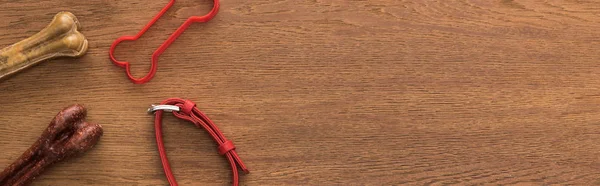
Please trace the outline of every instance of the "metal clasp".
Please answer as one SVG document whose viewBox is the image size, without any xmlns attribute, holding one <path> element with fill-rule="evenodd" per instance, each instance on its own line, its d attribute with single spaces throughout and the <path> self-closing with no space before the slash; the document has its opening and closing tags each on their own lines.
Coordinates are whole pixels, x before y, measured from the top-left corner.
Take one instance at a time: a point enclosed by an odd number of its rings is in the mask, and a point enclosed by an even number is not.
<svg viewBox="0 0 600 186">
<path fill-rule="evenodd" d="M 162 110 L 168 112 L 178 112 L 180 111 L 180 107 L 173 105 L 151 105 L 151 107 L 146 111 L 150 114 L 154 114 L 153 113 L 159 110 Z"/>
</svg>

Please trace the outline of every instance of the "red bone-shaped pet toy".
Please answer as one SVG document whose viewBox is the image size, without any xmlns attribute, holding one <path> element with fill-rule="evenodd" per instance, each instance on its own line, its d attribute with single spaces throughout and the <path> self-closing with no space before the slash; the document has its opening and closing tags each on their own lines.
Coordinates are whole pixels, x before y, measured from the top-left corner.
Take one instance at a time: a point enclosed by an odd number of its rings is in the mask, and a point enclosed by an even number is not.
<svg viewBox="0 0 600 186">
<path fill-rule="evenodd" d="M 142 84 L 150 81 L 156 73 L 158 57 L 194 22 L 206 22 L 210 20 L 215 17 L 218 11 L 219 7 L 219 0 L 214 0 L 214 4 L 212 10 L 207 14 L 203 16 L 191 16 L 153 53 L 152 57 L 151 68 L 148 74 L 141 78 L 136 78 L 131 74 L 130 69 L 130 63 L 125 61 L 121 61 L 117 60 L 114 56 L 114 51 L 117 45 L 123 41 L 134 41 L 138 39 L 175 3 L 175 0 L 170 0 L 170 2 L 148 23 L 137 35 L 133 36 L 123 36 L 114 41 L 110 48 L 109 55 L 114 64 L 121 67 L 126 69 L 126 74 L 130 80 L 137 84 Z"/>
</svg>

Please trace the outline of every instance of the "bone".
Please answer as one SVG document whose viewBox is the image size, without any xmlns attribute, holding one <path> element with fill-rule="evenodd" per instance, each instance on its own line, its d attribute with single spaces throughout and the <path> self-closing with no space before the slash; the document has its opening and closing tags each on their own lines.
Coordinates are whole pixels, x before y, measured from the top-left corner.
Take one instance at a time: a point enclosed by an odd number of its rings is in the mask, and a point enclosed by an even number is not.
<svg viewBox="0 0 600 186">
<path fill-rule="evenodd" d="M 103 130 L 101 125 L 86 122 L 87 111 L 82 105 L 73 105 L 64 109 L 56 115 L 47 128 L 33 145 L 25 152 L 13 163 L 6 168 L 0 175 L 0 185 L 5 186 L 20 186 L 30 184 L 33 179 L 38 176 L 49 166 L 60 161 L 63 161 L 71 157 L 82 154 L 95 146 L 103 134 Z"/>
<path fill-rule="evenodd" d="M 87 52 L 88 46 L 88 42 L 84 35 L 79 32 L 80 24 L 75 15 L 69 12 L 59 12 L 54 17 L 50 24 L 39 32 L 30 37 L 5 48 L 0 51 L 0 80 L 3 80 L 11 76 L 28 68 L 47 60 L 60 57 L 70 57 L 75 58 L 83 56 Z"/>
</svg>

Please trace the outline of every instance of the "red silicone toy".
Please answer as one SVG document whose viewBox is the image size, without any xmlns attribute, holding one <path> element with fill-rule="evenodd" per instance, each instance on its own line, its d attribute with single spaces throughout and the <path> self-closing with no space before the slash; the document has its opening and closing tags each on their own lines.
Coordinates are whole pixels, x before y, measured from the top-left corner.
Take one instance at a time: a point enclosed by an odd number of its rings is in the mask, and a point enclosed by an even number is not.
<svg viewBox="0 0 600 186">
<path fill-rule="evenodd" d="M 133 83 L 138 84 L 142 84 L 147 82 L 151 80 L 155 74 L 157 69 L 157 62 L 160 55 L 194 22 L 206 22 L 210 20 L 215 17 L 218 11 L 219 7 L 219 0 L 214 0 L 214 5 L 211 11 L 207 14 L 203 16 L 192 16 L 187 19 L 159 48 L 153 53 L 151 61 L 151 68 L 148 74 L 141 78 L 137 78 L 133 77 L 130 71 L 130 63 L 125 61 L 121 61 L 117 60 L 114 56 L 114 51 L 117 45 L 123 41 L 134 41 L 138 39 L 171 7 L 172 7 L 176 0 L 170 0 L 170 2 L 135 36 L 122 36 L 115 40 L 111 46 L 109 51 L 109 55 L 113 63 L 116 65 L 126 69 L 126 73 L 128 77 Z"/>
</svg>

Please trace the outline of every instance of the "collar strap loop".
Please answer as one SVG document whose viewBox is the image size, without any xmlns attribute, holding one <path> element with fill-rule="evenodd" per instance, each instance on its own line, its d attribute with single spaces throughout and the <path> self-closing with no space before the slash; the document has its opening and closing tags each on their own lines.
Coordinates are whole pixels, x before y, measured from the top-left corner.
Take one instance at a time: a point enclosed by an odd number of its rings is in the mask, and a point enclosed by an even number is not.
<svg viewBox="0 0 600 186">
<path fill-rule="evenodd" d="M 181 112 L 182 112 L 187 115 L 191 115 L 192 113 L 192 109 L 197 106 L 196 105 L 195 103 L 189 100 L 184 100 L 183 106 L 181 107 L 179 108 L 181 108 Z"/>
<path fill-rule="evenodd" d="M 185 100 L 180 98 L 171 98 L 161 102 L 161 105 L 173 105 L 180 108 L 180 112 L 172 112 L 172 114 L 178 118 L 189 121 L 195 124 L 196 126 L 204 128 L 211 136 L 219 146 L 218 149 L 219 154 L 224 155 L 230 163 L 231 165 L 233 176 L 233 185 L 238 186 L 238 173 L 237 169 L 238 167 L 247 174 L 249 171 L 243 163 L 235 150 L 236 148 L 231 141 L 226 139 L 222 133 L 210 119 L 196 107 L 195 103 L 189 100 Z M 161 160 L 166 177 L 171 186 L 176 186 L 178 185 L 172 172 L 166 154 L 162 137 L 162 118 L 163 110 L 155 110 L 155 132 L 158 149 Z"/>
<path fill-rule="evenodd" d="M 232 150 L 235 150 L 235 146 L 234 145 L 232 142 L 233 141 L 226 141 L 226 142 L 220 145 L 218 149 L 219 153 L 219 154 L 223 155 L 227 153 Z"/>
</svg>

